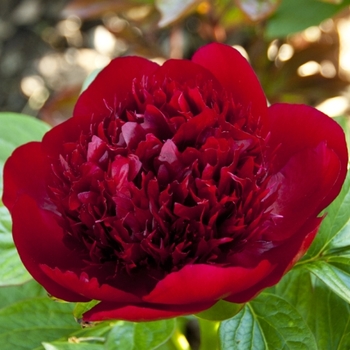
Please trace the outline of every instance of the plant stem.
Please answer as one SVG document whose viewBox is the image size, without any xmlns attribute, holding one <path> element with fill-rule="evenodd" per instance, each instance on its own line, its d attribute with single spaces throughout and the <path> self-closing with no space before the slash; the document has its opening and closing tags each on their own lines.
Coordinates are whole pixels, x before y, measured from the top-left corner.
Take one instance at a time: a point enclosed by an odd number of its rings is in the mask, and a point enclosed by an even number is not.
<svg viewBox="0 0 350 350">
<path fill-rule="evenodd" d="M 219 348 L 218 327 L 219 329 L 220 322 L 215 321 L 211 321 L 199 318 L 198 321 L 199 321 L 200 333 L 200 350 L 218 350 Z"/>
</svg>

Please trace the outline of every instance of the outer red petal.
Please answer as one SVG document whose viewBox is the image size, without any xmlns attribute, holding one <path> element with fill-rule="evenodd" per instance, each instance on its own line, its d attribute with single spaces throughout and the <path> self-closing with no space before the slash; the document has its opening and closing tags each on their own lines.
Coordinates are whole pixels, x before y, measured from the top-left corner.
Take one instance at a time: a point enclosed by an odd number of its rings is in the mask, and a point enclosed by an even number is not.
<svg viewBox="0 0 350 350">
<path fill-rule="evenodd" d="M 288 163 L 282 168 L 280 172 L 271 178 L 271 183 L 276 183 L 275 185 L 279 186 L 278 197 L 272 207 L 272 213 L 279 216 L 275 218 L 275 228 L 270 231 L 264 238 L 273 242 L 286 240 L 289 236 L 294 235 L 297 231 L 309 218 L 317 216 L 324 207 L 325 200 L 329 198 L 329 194 L 333 193 L 333 189 L 336 185 L 341 172 L 341 164 L 337 155 L 322 142 L 319 146 L 313 149 L 305 149 L 294 155 L 290 158 Z M 335 199 L 332 195 L 331 199 Z"/>
<path fill-rule="evenodd" d="M 62 230 L 57 224 L 53 213 L 39 208 L 35 200 L 26 195 L 21 196 L 12 209 L 13 227 L 13 233 L 14 241 L 21 259 L 23 263 L 32 276 L 51 294 L 56 297 L 68 301 L 81 302 L 90 300 L 58 284 L 41 271 L 40 264 L 44 263 L 53 266 L 58 266 L 63 269 L 67 269 L 73 267 L 76 269 L 82 269 L 83 265 L 78 253 L 70 250 L 63 245 L 62 238 Z"/>
<path fill-rule="evenodd" d="M 270 130 L 271 132 L 268 144 L 272 153 L 279 146 L 278 151 L 274 156 L 273 163 L 273 171 L 278 172 L 293 155 L 306 148 L 315 148 L 320 142 L 326 142 L 328 148 L 334 151 L 338 156 L 341 165 L 339 177 L 329 193 L 320 206 L 320 210 L 326 207 L 338 194 L 344 181 L 347 170 L 348 156 L 344 133 L 340 126 L 333 120 L 319 111 L 311 107 L 303 105 L 275 104 L 269 108 Z"/>
<path fill-rule="evenodd" d="M 240 292 L 252 286 L 260 281 L 274 269 L 275 267 L 266 260 L 260 262 L 255 268 L 231 267 L 221 267 L 210 265 L 201 264 L 195 265 L 187 265 L 178 271 L 171 273 L 158 283 L 151 293 L 143 298 L 144 301 L 151 303 L 172 304 L 181 305 L 212 302 L 227 297 L 232 294 Z"/>
<path fill-rule="evenodd" d="M 90 310 L 83 315 L 83 320 L 88 322 L 108 320 L 111 319 L 117 319 L 136 322 L 162 320 L 160 319 L 171 318 L 184 315 L 195 314 L 207 309 L 211 307 L 215 302 L 200 304 L 174 305 L 149 304 L 133 305 L 129 305 L 125 306 L 117 303 L 112 303 L 102 302 Z"/>
<path fill-rule="evenodd" d="M 45 157 L 41 149 L 41 142 L 31 142 L 16 149 L 6 162 L 4 168 L 4 189 L 2 201 L 11 212 L 13 207 L 17 200 L 21 195 L 26 194 L 32 197 L 42 206 L 49 205 L 49 200 L 46 191 L 44 176 L 46 172 Z"/>
<path fill-rule="evenodd" d="M 238 51 L 227 45 L 216 43 L 212 43 L 201 48 L 192 56 L 192 61 L 208 69 L 219 81 L 224 89 L 232 93 L 234 100 L 240 103 L 245 107 L 250 108 L 254 116 L 265 119 L 267 115 L 267 105 L 266 98 L 259 82 L 253 70 L 247 61 Z"/>
<path fill-rule="evenodd" d="M 74 292 L 87 298 L 112 302 L 118 302 L 124 305 L 130 303 L 134 303 L 141 302 L 141 299 L 135 295 L 123 291 L 106 284 L 100 285 L 96 278 L 94 277 L 90 279 L 85 273 L 81 273 L 80 276 L 71 271 L 62 271 L 57 268 L 53 269 L 46 265 L 40 265 L 42 271 L 53 280 L 62 286 Z"/>
<path fill-rule="evenodd" d="M 206 81 L 211 81 L 216 91 L 220 92 L 222 89 L 221 85 L 217 78 L 210 70 L 203 68 L 203 66 L 195 63 L 188 60 L 180 60 L 172 59 L 165 62 L 155 73 L 156 80 L 162 81 L 165 77 L 173 80 L 179 83 L 187 83 L 191 88 L 196 86 L 196 81 L 198 78 L 205 82 Z"/>
<path fill-rule="evenodd" d="M 310 220 L 293 236 L 288 239 L 279 246 L 263 255 L 268 258 L 278 266 L 271 273 L 271 274 L 253 286 L 242 292 L 234 294 L 224 300 L 236 303 L 243 303 L 249 301 L 264 289 L 278 283 L 285 273 L 289 271 L 293 266 L 307 250 L 312 242 L 318 230 L 322 220 L 322 218 L 315 218 Z"/>
<path fill-rule="evenodd" d="M 46 154 L 55 158 L 59 156 L 65 143 L 71 142 L 76 143 L 80 136 L 83 131 L 88 133 L 91 123 L 91 117 L 83 116 L 76 116 L 78 117 L 68 119 L 68 120 L 56 126 L 46 133 L 43 138 L 42 145 L 43 152 L 47 153 Z"/>
<path fill-rule="evenodd" d="M 84 116 L 88 118 L 94 115 L 95 117 L 107 116 L 126 98 L 131 91 L 133 79 L 141 80 L 144 76 L 149 77 L 159 66 L 155 63 L 140 57 L 123 57 L 114 59 L 110 64 L 101 71 L 90 85 L 80 96 L 75 106 L 73 116 Z"/>
</svg>

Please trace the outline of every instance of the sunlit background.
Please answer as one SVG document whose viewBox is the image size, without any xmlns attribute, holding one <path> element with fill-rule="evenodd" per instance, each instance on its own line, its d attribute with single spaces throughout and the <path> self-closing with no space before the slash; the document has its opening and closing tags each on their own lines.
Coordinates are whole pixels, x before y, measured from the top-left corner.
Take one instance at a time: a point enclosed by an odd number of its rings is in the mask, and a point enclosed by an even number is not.
<svg viewBox="0 0 350 350">
<path fill-rule="evenodd" d="M 108 64 L 112 58 L 124 55 L 138 55 L 146 57 L 161 64 L 167 58 L 189 58 L 198 47 L 212 41 L 225 42 L 237 48 L 251 63 L 258 75 L 270 103 L 278 102 L 306 103 L 316 107 L 331 116 L 348 115 L 350 108 L 350 12 L 346 1 L 320 1 L 317 19 L 305 9 L 300 9 L 300 0 L 269 0 L 175 1 L 165 0 L 105 1 L 83 0 L 50 0 L 1 0 L 0 9 L 0 110 L 5 111 L 14 111 L 36 116 L 54 125 L 70 117 L 75 102 L 87 77 Z"/>
</svg>

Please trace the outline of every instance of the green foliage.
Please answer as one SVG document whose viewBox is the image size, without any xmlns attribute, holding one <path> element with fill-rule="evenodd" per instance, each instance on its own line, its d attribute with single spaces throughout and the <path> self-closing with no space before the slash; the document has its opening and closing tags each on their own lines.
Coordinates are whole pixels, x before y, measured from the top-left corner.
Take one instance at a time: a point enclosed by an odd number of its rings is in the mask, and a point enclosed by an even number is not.
<svg viewBox="0 0 350 350">
<path fill-rule="evenodd" d="M 65 303 L 54 302 L 46 297 L 41 297 L 37 298 L 31 298 L 20 301 L 0 309 L 0 320 L 1 324 L 0 333 L 0 343 L 3 350 L 24 349 L 33 349 L 41 344 L 42 341 L 48 341 L 63 337 L 77 330 L 79 327 L 72 316 L 73 305 Z"/>
<path fill-rule="evenodd" d="M 18 284 L 28 281 L 31 277 L 23 266 L 19 258 L 17 251 L 14 246 L 12 238 L 11 229 L 11 219 L 10 215 L 8 211 L 3 205 L 0 200 L 0 286 L 4 286 Z"/>
<path fill-rule="evenodd" d="M 304 265 L 308 269 L 328 286 L 331 290 L 342 298 L 347 302 L 350 303 L 350 275 L 345 271 L 324 261 L 317 261 L 312 263 Z M 350 262 L 347 260 L 346 264 L 342 264 L 349 269 Z"/>
<path fill-rule="evenodd" d="M 106 345 L 106 349 L 115 350 L 123 349 L 128 350 L 152 350 L 157 348 L 171 337 L 175 327 L 175 319 L 167 320 L 143 323 L 137 323 L 121 322 L 114 327 L 107 337 Z"/>
<path fill-rule="evenodd" d="M 104 322 L 82 329 L 73 316 L 74 303 L 67 303 L 55 302 L 47 297 L 45 291 L 33 280 L 21 286 L 6 287 L 0 288 L 0 321 L 2 325 L 0 332 L 1 349 L 36 350 L 68 350 L 73 349 L 100 350 L 126 349 L 135 350 L 152 350 L 164 345 L 162 348 L 172 350 L 176 349 L 171 342 L 167 343 L 175 330 L 175 319 L 144 323 L 136 323 L 120 321 Z"/>
<path fill-rule="evenodd" d="M 30 280 L 30 281 L 19 286 L 15 286 L 3 287 L 0 288 L 0 309 L 10 305 L 16 302 L 27 299 L 32 298 L 47 296 L 47 294 L 43 288 L 34 280 Z"/>
<path fill-rule="evenodd" d="M 92 308 L 99 303 L 99 301 L 93 300 L 92 301 L 83 303 L 79 302 L 78 304 L 77 302 L 73 312 L 74 317 L 78 320 L 81 319 L 83 314 Z"/>
<path fill-rule="evenodd" d="M 301 31 L 311 26 L 318 25 L 324 20 L 333 16 L 342 9 L 350 4 L 350 0 L 345 0 L 339 4 L 328 3 L 316 0 L 283 0 L 272 17 L 268 21 L 265 34 L 269 39 L 285 37 L 290 34 Z"/>
<path fill-rule="evenodd" d="M 74 343 L 62 342 L 56 342 L 52 343 L 43 343 L 43 346 L 45 350 L 103 350 L 106 348 L 102 345 L 96 344 L 92 344 L 85 342 Z"/>
<path fill-rule="evenodd" d="M 317 343 L 318 349 L 339 349 L 344 350 L 350 348 L 350 305 L 334 293 L 322 282 L 307 271 L 301 268 L 297 268 L 289 272 L 271 291 L 293 304 L 314 334 Z"/>
<path fill-rule="evenodd" d="M 47 124 L 33 117 L 27 116 L 26 115 L 8 112 L 0 112 L 0 187 L 0 193 L 2 193 L 2 170 L 5 162 L 15 148 L 25 143 L 32 141 L 37 141 L 41 140 L 43 136 L 50 128 Z"/>
<path fill-rule="evenodd" d="M 285 300 L 278 296 L 266 293 L 262 293 L 259 297 L 247 304 L 240 313 L 229 320 L 222 322 L 220 329 L 220 339 L 223 350 L 236 350 L 255 349 L 259 350 L 272 349 L 308 350 L 317 349 L 316 343 L 313 334 L 302 317 L 294 307 Z"/>
<path fill-rule="evenodd" d="M 241 304 L 236 304 L 227 302 L 223 300 L 221 300 L 211 307 L 211 308 L 196 314 L 196 316 L 203 319 L 217 321 L 221 321 L 232 317 L 238 313 L 243 307 L 245 305 Z"/>
</svg>

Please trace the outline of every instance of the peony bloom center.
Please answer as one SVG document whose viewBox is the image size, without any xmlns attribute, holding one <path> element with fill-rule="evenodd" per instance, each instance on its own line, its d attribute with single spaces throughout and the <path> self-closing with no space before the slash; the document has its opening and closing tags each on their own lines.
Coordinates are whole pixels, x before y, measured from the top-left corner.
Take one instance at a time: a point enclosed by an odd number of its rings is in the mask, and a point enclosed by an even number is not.
<svg viewBox="0 0 350 350">
<path fill-rule="evenodd" d="M 175 271 L 187 264 L 201 263 L 227 265 L 234 262 L 234 255 L 243 250 L 249 240 L 260 241 L 262 250 L 268 243 L 263 240 L 264 228 L 271 226 L 273 217 L 269 208 L 275 199 L 275 190 L 269 187 L 268 170 L 264 161 L 265 141 L 261 134 L 259 121 L 253 119 L 249 110 L 242 108 L 226 91 L 217 91 L 210 81 L 205 82 L 198 77 L 196 82 L 183 84 L 168 79 L 158 82 L 148 80 L 134 81 L 132 92 L 125 102 L 115 106 L 108 106 L 110 114 L 98 119 L 91 116 L 91 129 L 81 133 L 77 143 L 64 143 L 62 155 L 52 161 L 52 172 L 48 186 L 50 195 L 61 217 L 60 224 L 65 231 L 65 244 L 78 247 L 87 262 L 93 265 L 110 264 L 117 271 L 124 268 L 128 273 L 145 268 L 150 275 Z"/>
</svg>

